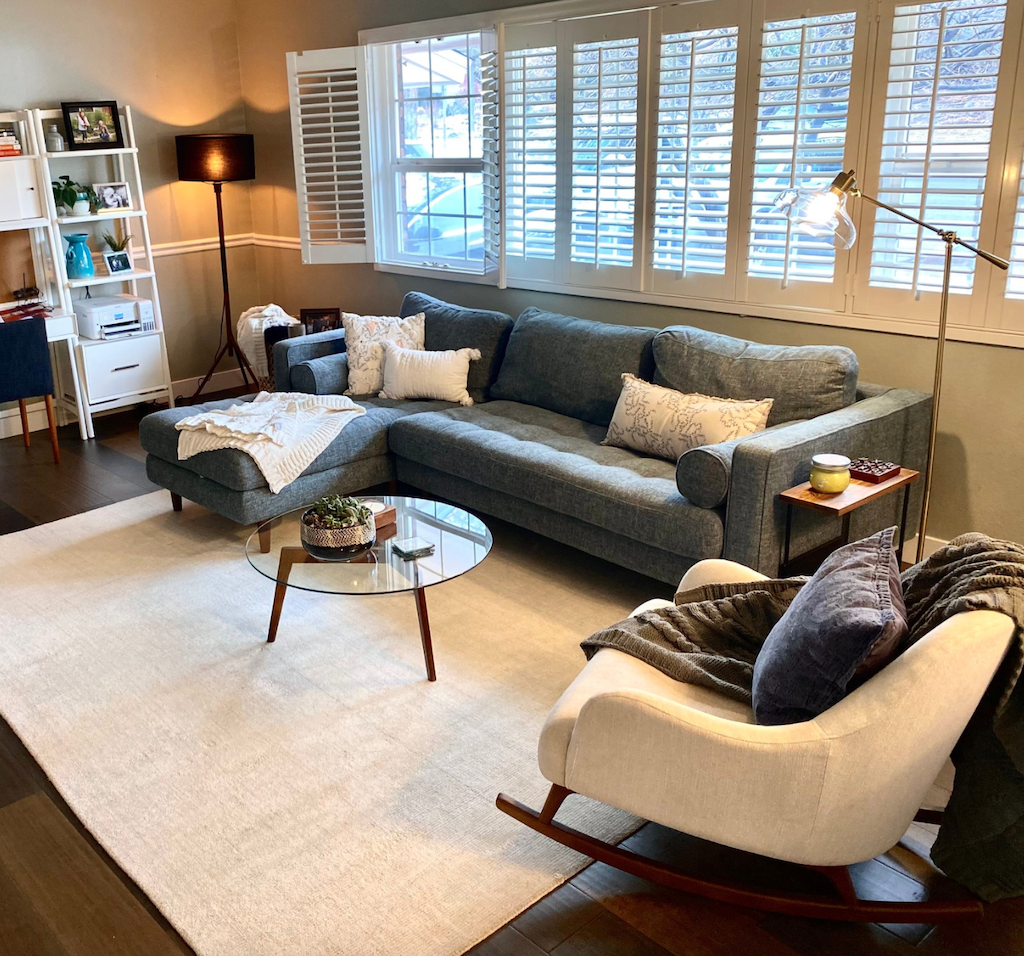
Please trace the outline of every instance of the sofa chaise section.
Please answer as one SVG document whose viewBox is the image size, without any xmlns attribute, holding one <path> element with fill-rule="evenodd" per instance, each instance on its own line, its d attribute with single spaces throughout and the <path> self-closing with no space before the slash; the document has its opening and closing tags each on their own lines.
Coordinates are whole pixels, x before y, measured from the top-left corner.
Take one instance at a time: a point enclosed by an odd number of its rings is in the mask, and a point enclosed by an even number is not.
<svg viewBox="0 0 1024 956">
<path fill-rule="evenodd" d="M 454 408 L 450 403 L 430 401 L 417 402 L 370 399 L 362 401 L 367 413 L 349 422 L 335 440 L 311 463 L 299 477 L 275 496 L 253 460 L 241 450 L 227 449 L 205 452 L 183 461 L 178 461 L 176 421 L 204 411 L 225 408 L 247 399 L 238 398 L 164 410 L 145 417 L 140 425 L 140 441 L 147 454 L 146 466 L 149 479 L 185 499 L 197 502 L 241 524 L 257 523 L 302 506 L 330 493 L 351 493 L 395 479 L 394 457 L 388 453 L 387 432 L 394 421 L 407 415 Z"/>
</svg>

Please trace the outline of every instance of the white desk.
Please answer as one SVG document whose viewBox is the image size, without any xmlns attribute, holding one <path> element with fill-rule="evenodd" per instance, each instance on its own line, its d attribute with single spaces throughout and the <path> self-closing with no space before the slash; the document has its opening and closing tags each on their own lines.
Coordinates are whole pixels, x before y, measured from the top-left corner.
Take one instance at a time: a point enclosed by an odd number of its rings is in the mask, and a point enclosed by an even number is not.
<svg viewBox="0 0 1024 956">
<path fill-rule="evenodd" d="M 63 341 L 67 348 L 72 388 L 74 399 L 73 403 L 68 402 L 59 369 L 55 375 L 58 393 L 57 398 L 59 408 L 64 409 L 70 405 L 78 421 L 80 436 L 84 441 L 94 436 L 90 418 L 86 413 L 82 397 L 77 355 L 78 334 L 74 314 L 56 313 L 46 318 L 47 338 L 52 345 Z"/>
</svg>

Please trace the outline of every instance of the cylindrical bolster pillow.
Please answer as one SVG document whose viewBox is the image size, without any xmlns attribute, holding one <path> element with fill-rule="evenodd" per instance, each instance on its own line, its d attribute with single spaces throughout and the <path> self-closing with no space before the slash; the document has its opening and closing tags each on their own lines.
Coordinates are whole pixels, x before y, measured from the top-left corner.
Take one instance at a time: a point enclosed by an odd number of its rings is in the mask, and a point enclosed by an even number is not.
<svg viewBox="0 0 1024 956">
<path fill-rule="evenodd" d="M 726 501 L 729 490 L 734 452 L 738 444 L 755 439 L 766 433 L 801 423 L 800 420 L 781 423 L 746 436 L 712 445 L 699 446 L 686 452 L 678 459 L 676 473 L 677 487 L 681 494 L 697 507 L 708 509 L 717 507 Z"/>
<path fill-rule="evenodd" d="M 291 368 L 291 383 L 295 390 L 316 395 L 342 394 L 348 386 L 348 357 L 346 353 L 339 353 L 301 362 Z"/>
<path fill-rule="evenodd" d="M 684 453 L 677 462 L 676 475 L 677 486 L 681 494 L 697 507 L 708 509 L 716 507 L 725 501 L 728 493 L 735 440 L 714 445 L 699 446 Z"/>
</svg>

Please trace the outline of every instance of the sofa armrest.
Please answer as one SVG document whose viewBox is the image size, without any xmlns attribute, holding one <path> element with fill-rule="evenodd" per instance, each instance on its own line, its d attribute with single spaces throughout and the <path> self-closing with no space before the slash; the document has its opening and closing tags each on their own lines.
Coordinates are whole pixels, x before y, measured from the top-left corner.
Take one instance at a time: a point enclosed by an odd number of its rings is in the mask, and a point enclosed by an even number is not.
<svg viewBox="0 0 1024 956">
<path fill-rule="evenodd" d="M 798 420 L 775 425 L 756 433 L 727 441 L 697 447 L 686 452 L 677 460 L 676 475 L 677 487 L 681 494 L 697 507 L 708 509 L 717 507 L 726 501 L 729 492 L 735 449 L 742 443 L 757 437 L 768 431 L 774 431 L 802 422 Z"/>
<path fill-rule="evenodd" d="M 339 329 L 291 338 L 275 343 L 273 353 L 275 381 L 275 387 L 277 391 L 297 390 L 291 378 L 291 370 L 299 363 L 345 351 L 344 330 Z"/>
<path fill-rule="evenodd" d="M 317 395 L 339 395 L 344 393 L 348 387 L 348 357 L 346 352 L 301 362 L 291 368 L 291 390 Z"/>
<path fill-rule="evenodd" d="M 925 465 L 932 401 L 931 394 L 894 388 L 811 420 L 759 433 L 734 447 L 726 517 L 724 556 L 773 577 L 779 572 L 787 511 L 778 494 L 808 479 L 812 455 L 827 452 L 886 459 L 921 471 Z M 792 554 L 799 554 L 828 541 L 840 531 L 837 518 L 794 508 Z M 851 540 L 899 521 L 903 495 L 887 495 L 851 514 Z M 918 508 L 914 505 L 908 513 L 908 537 L 916 527 Z M 913 496 L 920 499 L 920 482 L 913 486 Z"/>
</svg>

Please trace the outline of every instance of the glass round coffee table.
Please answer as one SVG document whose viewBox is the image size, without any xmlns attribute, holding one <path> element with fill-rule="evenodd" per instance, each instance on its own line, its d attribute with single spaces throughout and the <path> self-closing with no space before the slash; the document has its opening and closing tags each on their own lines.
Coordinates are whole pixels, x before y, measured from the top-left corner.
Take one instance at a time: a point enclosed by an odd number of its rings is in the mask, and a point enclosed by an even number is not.
<svg viewBox="0 0 1024 956">
<path fill-rule="evenodd" d="M 276 637 L 286 592 L 289 587 L 326 594 L 353 595 L 391 594 L 409 591 L 415 596 L 428 681 L 436 680 L 425 589 L 463 575 L 483 561 L 492 546 L 491 532 L 479 518 L 459 508 L 433 500 L 398 496 L 382 496 L 364 499 L 395 507 L 395 519 L 377 528 L 376 542 L 370 549 L 348 559 L 327 562 L 308 553 L 301 543 L 300 520 L 308 505 L 262 523 L 246 542 L 245 555 L 253 568 L 276 583 L 267 641 L 272 643 Z M 434 545 L 433 553 L 413 559 L 404 559 L 392 549 L 393 541 L 419 537 Z"/>
</svg>

